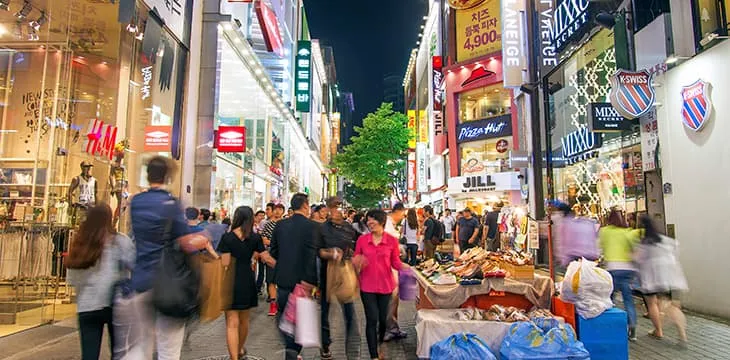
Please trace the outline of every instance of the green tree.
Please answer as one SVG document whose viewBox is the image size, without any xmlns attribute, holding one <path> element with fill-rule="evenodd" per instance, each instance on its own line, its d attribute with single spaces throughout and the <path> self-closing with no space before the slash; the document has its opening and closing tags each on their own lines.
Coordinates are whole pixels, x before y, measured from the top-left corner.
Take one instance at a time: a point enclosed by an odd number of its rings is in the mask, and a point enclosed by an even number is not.
<svg viewBox="0 0 730 360">
<path fill-rule="evenodd" d="M 387 187 L 381 190 L 372 190 L 360 188 L 353 184 L 345 184 L 344 191 L 345 198 L 351 206 L 357 209 L 374 208 L 384 199 L 389 195 L 390 191 Z"/>
<path fill-rule="evenodd" d="M 391 103 L 383 103 L 375 112 L 367 115 L 363 121 L 363 126 L 354 128 L 356 135 L 351 139 L 352 143 L 344 148 L 343 152 L 336 155 L 333 162 L 343 177 L 350 180 L 357 189 L 371 192 L 367 195 L 384 194 L 383 198 L 393 192 L 400 198 L 398 187 L 399 175 L 405 163 L 403 160 L 407 157 L 408 143 L 412 135 L 412 130 L 407 128 L 407 116 L 401 113 L 393 111 Z"/>
</svg>

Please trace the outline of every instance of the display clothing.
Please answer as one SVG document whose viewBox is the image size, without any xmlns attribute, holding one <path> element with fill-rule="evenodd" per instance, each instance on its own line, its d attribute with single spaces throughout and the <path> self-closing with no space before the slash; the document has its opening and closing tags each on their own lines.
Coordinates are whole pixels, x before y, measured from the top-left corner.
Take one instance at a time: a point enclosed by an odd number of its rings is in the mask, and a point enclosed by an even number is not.
<svg viewBox="0 0 730 360">
<path fill-rule="evenodd" d="M 654 244 L 641 244 L 636 248 L 635 259 L 638 264 L 640 281 L 640 291 L 646 294 L 666 293 L 676 291 L 688 291 L 688 285 L 679 261 L 679 248 L 677 240 L 661 235 L 661 242 Z"/>
<path fill-rule="evenodd" d="M 222 236 L 221 241 L 217 249 L 220 254 L 229 254 L 236 259 L 234 283 L 232 301 L 230 310 L 245 310 L 258 306 L 258 300 L 255 275 L 251 267 L 251 260 L 255 253 L 260 253 L 265 251 L 262 239 L 260 235 L 254 233 L 250 234 L 247 238 L 242 240 L 233 232 L 228 232 Z"/>
<path fill-rule="evenodd" d="M 69 220 L 69 216 L 68 211 L 69 204 L 65 201 L 61 201 L 57 202 L 54 206 L 55 207 L 56 215 L 55 222 L 60 225 L 63 225 L 68 224 Z"/>
<path fill-rule="evenodd" d="M 88 207 L 94 205 L 96 201 L 95 197 L 96 191 L 96 179 L 91 176 L 87 177 L 83 176 L 78 176 L 75 178 L 75 182 L 77 185 L 77 192 L 72 200 L 74 204 L 82 205 Z"/>
</svg>

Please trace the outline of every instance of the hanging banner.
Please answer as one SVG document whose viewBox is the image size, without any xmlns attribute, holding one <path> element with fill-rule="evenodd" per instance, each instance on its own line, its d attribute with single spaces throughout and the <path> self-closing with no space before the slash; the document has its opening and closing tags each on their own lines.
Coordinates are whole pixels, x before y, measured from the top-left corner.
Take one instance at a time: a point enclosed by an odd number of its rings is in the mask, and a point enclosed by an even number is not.
<svg viewBox="0 0 730 360">
<path fill-rule="evenodd" d="M 428 192 L 428 162 L 427 143 L 418 142 L 416 146 L 416 158 L 417 166 L 416 170 L 417 186 L 417 192 Z"/>
<path fill-rule="evenodd" d="M 416 115 L 416 110 L 408 110 L 407 113 L 408 118 L 408 122 L 407 126 L 410 131 L 410 138 L 408 144 L 409 149 L 416 149 L 416 137 L 418 136 L 417 131 L 416 120 L 417 122 Z"/>
<path fill-rule="evenodd" d="M 433 134 L 434 136 L 432 146 L 434 155 L 441 155 L 446 148 L 446 138 L 445 127 L 442 110 L 443 106 L 444 79 L 443 72 L 443 60 L 441 56 L 433 56 L 432 61 L 432 78 L 433 128 Z"/>
<path fill-rule="evenodd" d="M 538 0 L 536 5 L 539 15 L 539 23 L 540 51 L 539 55 L 540 61 L 540 74 L 547 74 L 552 69 L 558 65 L 558 59 L 555 46 L 552 39 L 553 17 L 553 0 Z"/>
<path fill-rule="evenodd" d="M 297 51 L 295 67 L 295 87 L 296 111 L 309 113 L 311 109 L 311 41 L 301 40 L 297 42 Z"/>
<path fill-rule="evenodd" d="M 416 166 L 417 168 L 416 160 L 416 156 L 414 152 L 409 152 L 408 156 L 407 179 L 407 188 L 410 193 L 416 190 Z"/>
<path fill-rule="evenodd" d="M 464 10 L 456 10 L 456 36 L 457 62 L 460 62 L 494 53 L 500 52 L 502 47 L 501 37 L 500 16 L 500 0 L 485 0 L 479 6 Z"/>
<path fill-rule="evenodd" d="M 279 23 L 276 14 L 267 4 L 262 1 L 257 1 L 255 4 L 256 15 L 258 20 L 267 50 L 274 53 L 280 57 L 284 57 L 284 44 L 279 27 Z"/>
<path fill-rule="evenodd" d="M 429 121 L 428 123 L 427 112 L 424 110 L 420 110 L 418 113 L 418 135 L 417 142 L 427 143 L 429 139 L 428 138 L 429 133 L 428 130 Z"/>
<path fill-rule="evenodd" d="M 631 130 L 632 121 L 625 118 L 617 111 L 611 103 L 590 103 L 586 105 L 587 110 L 587 114 L 589 118 L 588 125 L 589 130 L 593 132 L 620 132 L 626 130 Z"/>
<path fill-rule="evenodd" d="M 652 171 L 657 168 L 657 156 L 656 152 L 659 141 L 658 128 L 658 123 L 656 111 L 656 108 L 653 108 L 643 116 L 640 119 L 640 132 L 642 156 L 642 167 L 644 172 Z"/>
<path fill-rule="evenodd" d="M 525 0 L 502 0 L 501 18 L 502 24 L 502 50 L 503 86 L 506 88 L 519 88 L 523 83 L 523 73 L 527 68 L 525 41 L 525 24 L 523 15 L 525 10 Z"/>
</svg>

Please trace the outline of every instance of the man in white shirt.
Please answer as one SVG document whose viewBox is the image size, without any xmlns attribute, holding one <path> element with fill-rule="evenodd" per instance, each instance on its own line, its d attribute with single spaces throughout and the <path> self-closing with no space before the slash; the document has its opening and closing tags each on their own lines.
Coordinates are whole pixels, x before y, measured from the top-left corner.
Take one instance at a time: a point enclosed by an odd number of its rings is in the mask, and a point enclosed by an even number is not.
<svg viewBox="0 0 730 360">
<path fill-rule="evenodd" d="M 398 313 L 399 299 L 398 288 L 397 286 L 392 295 L 387 323 L 387 329 L 384 341 L 389 341 L 395 339 L 405 338 L 407 335 L 405 332 L 401 331 L 398 322 Z M 401 203 L 396 203 L 393 207 L 391 213 L 386 222 L 385 231 L 397 239 L 401 238 L 400 228 L 405 217 L 406 211 L 404 205 Z M 398 279 L 398 273 L 394 269 L 393 274 L 397 285 Z M 401 249 L 401 253 L 403 253 L 404 249 Z"/>
<path fill-rule="evenodd" d="M 456 221 L 453 215 L 452 214 L 450 209 L 446 209 L 444 215 L 441 220 L 444 225 L 445 229 L 445 239 L 451 239 L 452 231 L 454 228 Z"/>
</svg>

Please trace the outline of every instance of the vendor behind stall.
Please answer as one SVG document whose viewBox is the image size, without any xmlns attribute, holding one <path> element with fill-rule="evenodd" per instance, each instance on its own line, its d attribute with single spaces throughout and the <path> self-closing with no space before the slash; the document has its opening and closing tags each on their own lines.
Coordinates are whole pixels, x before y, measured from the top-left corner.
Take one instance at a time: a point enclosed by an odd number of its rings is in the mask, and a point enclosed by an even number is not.
<svg viewBox="0 0 730 360">
<path fill-rule="evenodd" d="M 459 245 L 462 252 L 479 245 L 478 240 L 478 236 L 480 225 L 478 220 L 474 218 L 471 209 L 467 207 L 463 211 L 463 217 L 458 220 L 456 229 Z"/>
</svg>

